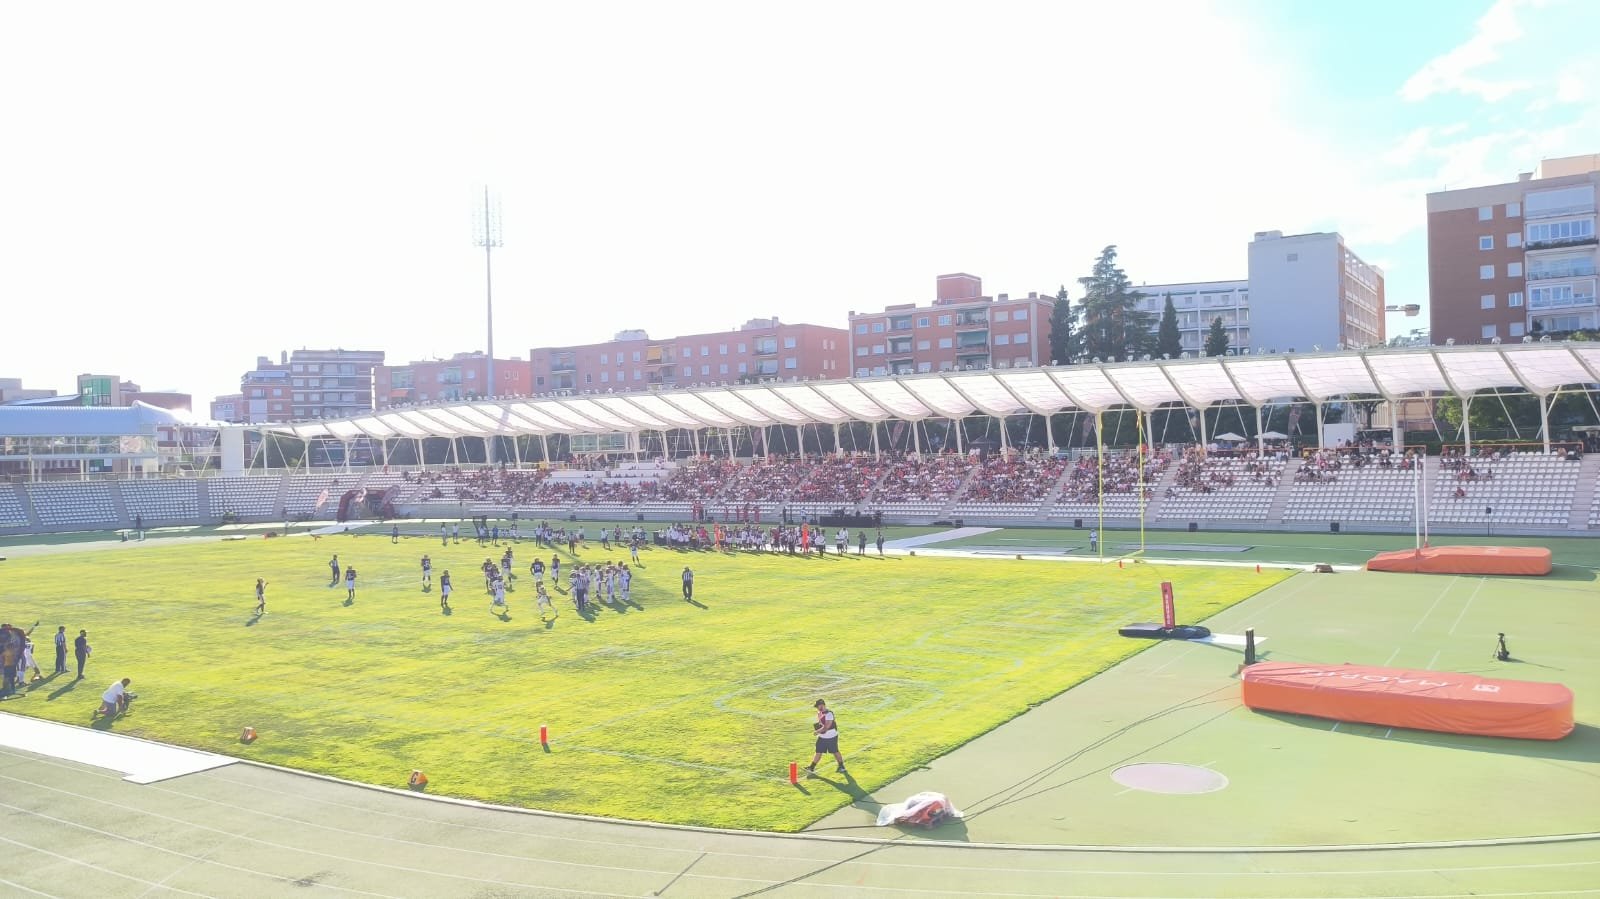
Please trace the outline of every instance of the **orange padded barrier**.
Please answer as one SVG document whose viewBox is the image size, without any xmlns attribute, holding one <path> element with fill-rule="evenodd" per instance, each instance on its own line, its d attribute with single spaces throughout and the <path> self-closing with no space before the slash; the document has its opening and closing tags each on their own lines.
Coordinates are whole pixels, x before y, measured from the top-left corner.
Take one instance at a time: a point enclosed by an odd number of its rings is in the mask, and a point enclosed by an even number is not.
<svg viewBox="0 0 1600 899">
<path fill-rule="evenodd" d="M 1563 738 L 1574 730 L 1573 694 L 1564 684 L 1493 679 L 1464 674 L 1352 665 L 1319 666 L 1285 662 L 1262 662 L 1242 670 L 1243 702 L 1252 709 L 1308 715 L 1326 719 L 1441 732 L 1548 740 Z"/>
<path fill-rule="evenodd" d="M 1499 575 L 1548 575 L 1552 569 L 1551 550 L 1538 547 L 1472 546 L 1441 546 L 1381 553 L 1373 557 L 1366 566 L 1369 571 L 1454 574 Z"/>
</svg>

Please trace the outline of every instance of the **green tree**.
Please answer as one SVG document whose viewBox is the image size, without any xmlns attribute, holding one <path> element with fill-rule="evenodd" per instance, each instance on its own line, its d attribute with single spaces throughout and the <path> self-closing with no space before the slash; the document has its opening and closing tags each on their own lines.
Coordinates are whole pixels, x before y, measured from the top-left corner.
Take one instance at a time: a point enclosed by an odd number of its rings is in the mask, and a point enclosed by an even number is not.
<svg viewBox="0 0 1600 899">
<path fill-rule="evenodd" d="M 1160 322 L 1156 345 L 1156 353 L 1167 358 L 1176 359 L 1180 357 L 1182 352 L 1180 333 L 1176 319 L 1177 314 L 1171 297 L 1168 293 L 1164 298 L 1164 308 Z"/>
<path fill-rule="evenodd" d="M 1054 364 L 1071 364 L 1077 361 L 1079 338 L 1077 331 L 1077 312 L 1069 298 L 1067 291 L 1063 284 L 1056 295 L 1050 318 L 1050 336 L 1049 341 L 1051 360 Z"/>
<path fill-rule="evenodd" d="M 1110 244 L 1101 251 L 1090 276 L 1078 279 L 1084 290 L 1081 309 L 1082 355 L 1109 360 L 1117 358 L 1127 359 L 1153 350 L 1155 341 L 1151 331 L 1153 316 L 1137 307 L 1144 295 L 1134 289 L 1129 278 L 1116 263 L 1116 246 Z"/>
<path fill-rule="evenodd" d="M 1217 316 L 1211 322 L 1204 344 L 1204 351 L 1206 355 L 1211 357 L 1227 355 L 1230 342 L 1227 332 L 1224 327 L 1221 316 Z"/>
</svg>

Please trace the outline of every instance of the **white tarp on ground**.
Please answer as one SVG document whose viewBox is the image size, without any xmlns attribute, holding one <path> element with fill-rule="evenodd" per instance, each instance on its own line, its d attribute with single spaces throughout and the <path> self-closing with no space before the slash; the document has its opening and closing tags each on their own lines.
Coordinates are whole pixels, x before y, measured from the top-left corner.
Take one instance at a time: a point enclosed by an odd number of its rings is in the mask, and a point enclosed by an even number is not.
<svg viewBox="0 0 1600 899">
<path fill-rule="evenodd" d="M 919 792 L 903 802 L 886 805 L 880 809 L 876 821 L 877 827 L 897 824 L 933 827 L 946 821 L 963 817 L 963 813 L 955 808 L 944 795 L 936 792 Z"/>
<path fill-rule="evenodd" d="M 228 765 L 236 762 L 233 758 L 151 742 L 117 734 L 0 712 L 0 746 L 121 772 L 129 782 L 146 784 Z M 84 707 L 91 712 L 96 702 L 91 702 Z"/>
</svg>

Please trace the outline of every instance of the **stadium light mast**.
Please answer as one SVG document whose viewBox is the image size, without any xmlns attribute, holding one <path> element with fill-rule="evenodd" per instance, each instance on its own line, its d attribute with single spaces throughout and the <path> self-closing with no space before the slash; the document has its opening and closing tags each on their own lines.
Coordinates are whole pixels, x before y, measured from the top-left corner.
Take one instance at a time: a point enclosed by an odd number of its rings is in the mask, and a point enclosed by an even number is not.
<svg viewBox="0 0 1600 899">
<path fill-rule="evenodd" d="M 492 249 L 503 246 L 503 240 L 500 205 L 497 198 L 492 198 L 489 188 L 485 186 L 483 194 L 483 206 L 474 217 L 475 231 L 475 245 L 485 249 L 487 352 L 486 366 L 487 396 L 495 396 L 493 333 L 494 323 L 492 297 Z M 485 442 L 485 457 L 488 464 L 494 464 L 494 435 L 490 435 Z"/>
</svg>

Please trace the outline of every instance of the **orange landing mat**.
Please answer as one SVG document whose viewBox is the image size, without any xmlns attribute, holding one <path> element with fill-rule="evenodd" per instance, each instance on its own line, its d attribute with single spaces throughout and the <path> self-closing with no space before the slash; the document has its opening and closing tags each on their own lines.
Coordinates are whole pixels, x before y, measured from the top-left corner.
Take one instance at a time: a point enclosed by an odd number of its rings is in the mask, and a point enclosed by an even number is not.
<svg viewBox="0 0 1600 899">
<path fill-rule="evenodd" d="M 1573 694 L 1566 686 L 1554 683 L 1494 679 L 1465 674 L 1353 665 L 1319 666 L 1286 662 L 1263 662 L 1245 668 L 1241 675 L 1244 704 L 1253 709 L 1308 715 L 1325 719 L 1440 732 L 1547 740 L 1563 738 L 1574 730 Z"/>
<path fill-rule="evenodd" d="M 1548 575 L 1552 569 L 1551 550 L 1539 547 L 1474 546 L 1441 546 L 1381 553 L 1373 557 L 1367 564 L 1368 571 L 1422 573 L 1496 575 Z"/>
</svg>

